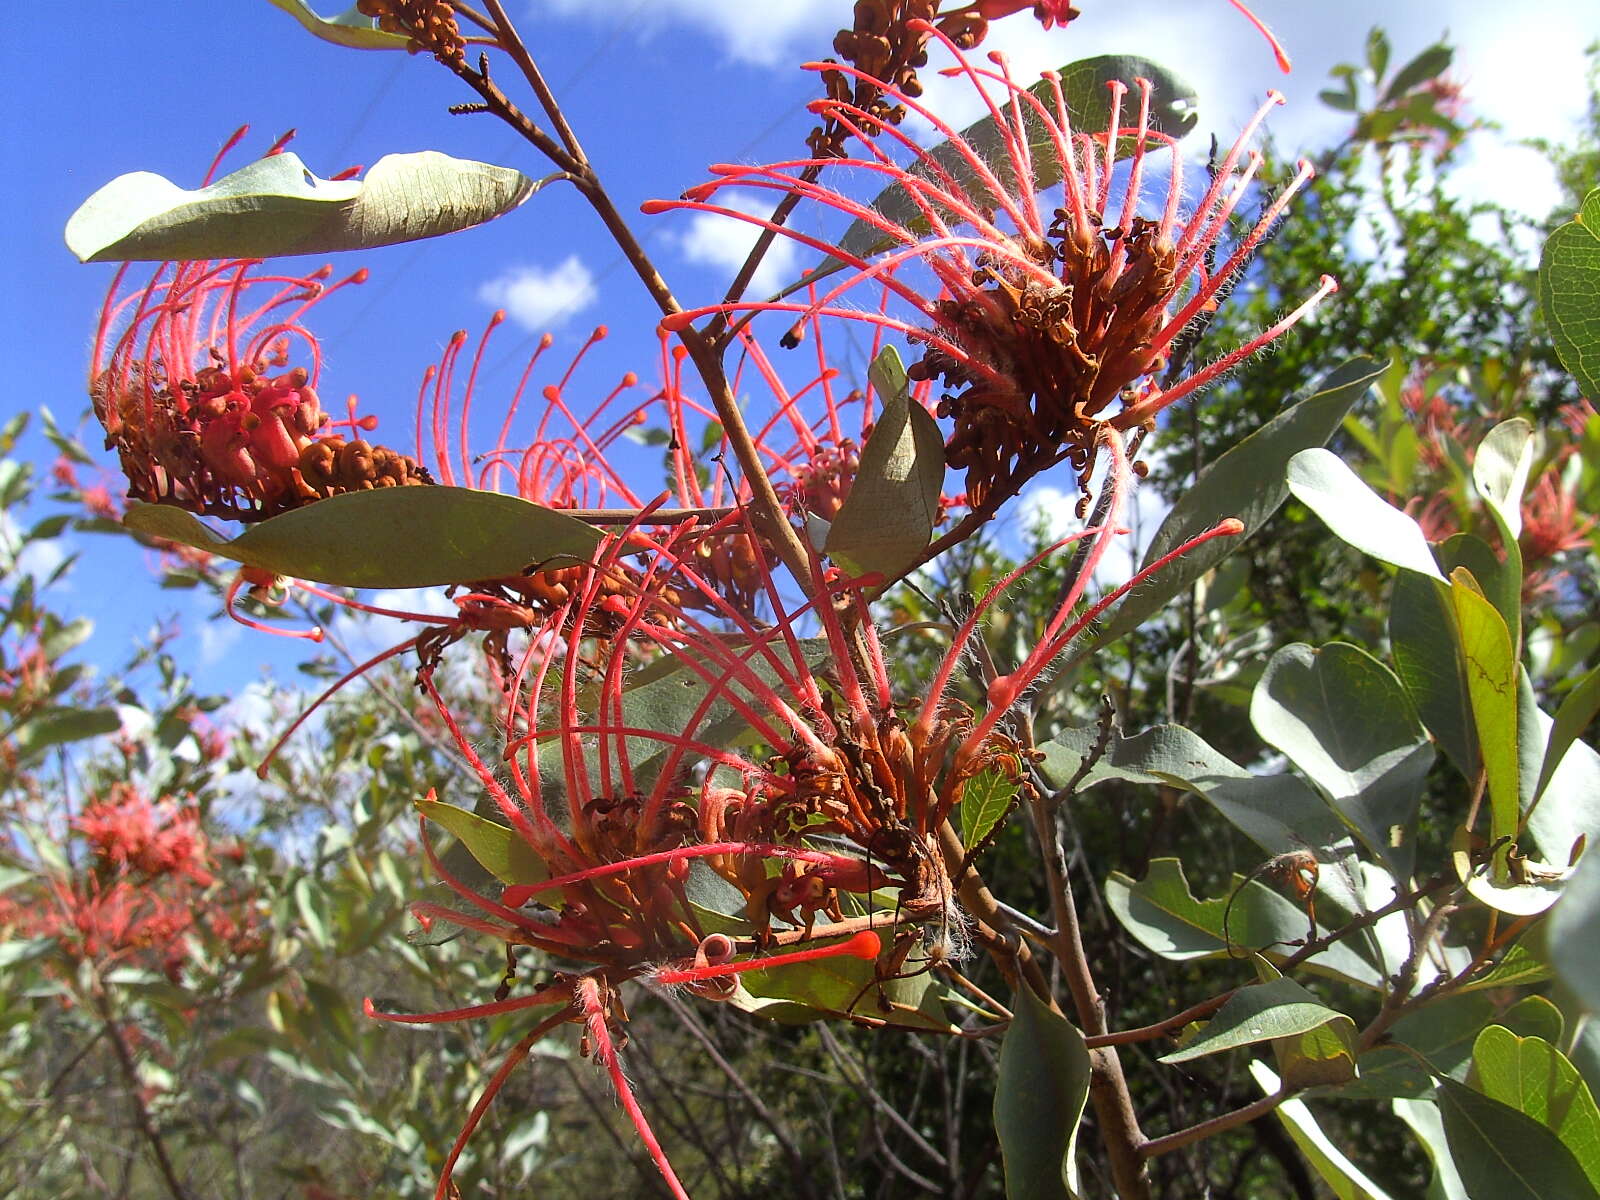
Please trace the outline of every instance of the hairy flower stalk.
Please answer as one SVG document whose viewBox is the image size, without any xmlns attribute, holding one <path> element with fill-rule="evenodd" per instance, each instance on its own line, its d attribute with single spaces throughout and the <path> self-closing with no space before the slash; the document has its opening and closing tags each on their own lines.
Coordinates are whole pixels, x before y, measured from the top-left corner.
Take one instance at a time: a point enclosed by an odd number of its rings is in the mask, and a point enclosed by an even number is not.
<svg viewBox="0 0 1600 1200">
<path fill-rule="evenodd" d="M 1219 163 L 1200 199 L 1184 212 L 1182 162 L 1174 139 L 1152 127 L 1149 81 L 1112 85 L 1111 115 L 1103 131 L 1074 131 L 1058 75 L 1027 89 L 1012 79 L 1003 56 L 990 55 L 998 70 L 978 68 L 935 30 L 960 63 L 949 72 L 966 77 L 983 95 L 1002 148 L 996 164 L 919 102 L 881 79 L 877 84 L 934 125 L 947 143 L 937 155 L 838 98 L 812 105 L 854 132 L 863 150 L 842 163 L 905 194 L 918 218 L 903 224 L 814 176 L 820 159 L 713 167 L 717 179 L 690 190 L 681 201 L 649 202 L 646 212 L 691 208 L 761 225 L 837 259 L 851 269 L 842 280 L 807 301 L 742 302 L 731 309 L 846 318 L 901 333 L 925 349 L 911 376 L 943 384 L 938 413 L 952 422 L 946 462 L 966 471 L 968 497 L 975 506 L 993 507 L 1038 472 L 1065 460 L 1086 492 L 1104 425 L 1123 432 L 1151 426 L 1161 410 L 1212 382 L 1286 331 L 1337 285 L 1327 276 L 1315 294 L 1262 334 L 1180 379 L 1166 378 L 1185 345 L 1229 291 L 1313 171 L 1307 162 L 1235 238 L 1229 231 L 1252 189 L 1262 156 L 1247 145 L 1280 96 L 1272 93 Z M 884 252 L 868 255 L 716 202 L 717 192 L 730 187 L 765 189 L 827 206 L 875 231 Z M 914 312 L 909 318 L 851 307 L 846 294 L 866 281 L 887 289 Z M 1166 194 L 1146 199 L 1146 181 L 1158 153 L 1166 169 Z M 670 329 L 731 306 L 709 306 L 669 318 Z"/>
</svg>

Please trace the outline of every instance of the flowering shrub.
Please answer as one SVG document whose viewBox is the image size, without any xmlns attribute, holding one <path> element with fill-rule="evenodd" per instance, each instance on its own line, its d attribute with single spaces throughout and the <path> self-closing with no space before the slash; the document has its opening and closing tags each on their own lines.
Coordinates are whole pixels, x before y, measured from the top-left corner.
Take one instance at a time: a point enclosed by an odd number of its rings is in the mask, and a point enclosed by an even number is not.
<svg viewBox="0 0 1600 1200">
<path fill-rule="evenodd" d="M 994 1052 L 992 1122 L 970 1167 L 872 1094 L 937 1168 L 937 1180 L 883 1148 L 896 1177 L 929 1194 L 1003 1187 L 1009 1196 L 1199 1194 L 1213 1178 L 1191 1149 L 1273 1116 L 1341 1194 L 1383 1194 L 1324 1136 L 1306 1099 L 1391 1100 L 1436 1162 L 1440 1192 L 1591 1195 L 1600 1177 L 1585 1130 L 1600 1119 L 1556 1004 L 1534 992 L 1559 974 L 1573 1025 L 1600 1001 L 1592 964 L 1566 948 L 1593 934 L 1598 757 L 1579 737 L 1600 704 L 1593 668 L 1541 673 L 1549 717 L 1525 664 L 1524 607 L 1563 589 L 1544 563 L 1586 544 L 1583 407 L 1546 465 L 1529 421 L 1469 422 L 1412 386 L 1415 460 L 1471 483 L 1419 525 L 1325 448 L 1372 385 L 1404 371 L 1361 358 L 1299 380 L 1300 394 L 1190 481 L 1123 579 L 1108 578 L 1161 422 L 1334 300 L 1327 273 L 1200 366 L 1211 326 L 1315 175 L 1308 161 L 1270 191 L 1254 143 L 1275 93 L 1189 192 L 1176 82 L 1156 65 L 1074 63 L 1024 85 L 1001 55 L 974 57 L 993 20 L 1075 23 L 1070 5 L 862 1 L 825 62 L 806 156 L 763 166 L 714 165 L 712 179 L 643 212 L 717 214 L 760 231 L 749 258 L 721 299 L 681 302 L 632 232 L 504 6 L 367 1 L 334 22 L 292 5 L 310 31 L 350 45 L 426 52 L 529 144 L 593 209 L 660 312 L 658 382 L 578 383 L 603 326 L 555 380 L 531 390 L 548 338 L 480 436 L 479 374 L 498 313 L 473 350 L 459 333 L 421 380 L 413 457 L 367 443 L 370 420 L 322 410 L 319 344 L 301 322 L 338 285 L 273 269 L 271 253 L 353 250 L 452 231 L 508 214 L 543 185 L 511 169 L 414 154 L 319 182 L 281 150 L 168 207 L 125 179 L 107 185 L 71 220 L 68 243 L 86 259 L 168 258 L 143 290 L 112 288 L 96 338 L 89 396 L 129 481 L 124 527 L 240 566 L 219 588 L 229 614 L 263 629 L 236 601 L 302 605 L 318 642 L 334 605 L 413 628 L 323 693 L 407 655 L 421 698 L 387 706 L 438 758 L 438 781 L 389 769 L 372 796 L 415 805 L 415 840 L 386 843 L 366 800 L 320 826 L 318 864 L 343 850 L 352 889 L 408 896 L 418 942 L 392 951 L 412 964 L 440 944 L 488 942 L 505 968 L 418 993 L 364 978 L 366 1024 L 244 916 L 192 915 L 219 882 L 194 808 L 125 782 L 97 791 L 62 831 L 92 852 L 86 871 L 37 866 L 61 919 L 12 907 L 11 925 L 97 971 L 87 989 L 134 1085 L 103 966 L 164 945 L 167 975 L 184 976 L 180 943 L 203 932 L 260 961 L 236 982 L 273 980 L 271 1025 L 301 1053 L 357 1078 L 387 1025 L 453 1025 L 468 1054 L 459 1133 L 387 1135 L 396 1155 L 423 1154 L 440 1200 L 472 1178 L 506 1187 L 505 1164 L 474 1149 L 525 1060 L 570 1054 L 596 1060 L 666 1191 L 685 1197 L 694 1181 L 662 1132 L 668 1096 L 637 1095 L 629 1073 L 649 1010 L 671 1012 L 806 1178 L 807 1157 L 706 1031 L 724 1012 L 809 1024 L 847 1078 L 857 1079 L 828 1022 Z M 1370 577 L 1383 636 L 1260 647 L 1242 703 L 1252 741 L 1220 748 L 1172 720 L 1125 734 L 1115 699 L 1117 655 L 1183 606 L 1186 649 L 1238 614 L 1221 583 L 1228 555 L 1262 530 L 1290 495 Z M 1457 128 L 1432 50 L 1394 75 L 1367 125 L 1424 150 L 1427 130 Z M 1200 995 L 1127 1025 L 1095 947 L 1206 967 L 1183 977 Z M 1074 526 L 1009 562 L 995 549 L 1004 507 L 1041 476 L 1078 495 Z M 1089 860 L 1075 828 L 1108 819 L 1110 793 L 1161 813 L 1122 871 Z M 1185 807 L 1212 811 L 1211 838 L 1250 856 L 1243 871 L 1163 855 L 1159 831 Z M 1249 1097 L 1219 1086 L 1217 1112 L 1154 1104 L 1222 1055 L 1248 1056 Z M 1594 322 L 1566 308 L 1582 251 L 1548 265 L 1550 319 L 1582 372 Z M 923 96 L 921 73 L 938 54 L 988 114 L 959 132 Z M 744 297 L 765 250 L 782 236 L 819 257 L 776 298 Z M 308 869 L 268 906 L 323 947 L 337 946 Z M 354 598 L 355 588 L 443 588 L 455 611 L 411 612 Z M 364 1079 L 320 1115 L 370 1133 L 386 1099 Z M 49 689 L 47 667 L 25 649 L 5 678 L 20 706 Z M 187 1193 L 145 1104 L 137 1121 L 168 1193 Z M 352 761 L 386 769 L 376 718 L 348 737 Z M 665 447 L 660 479 L 627 460 L 632 439 Z M 366 949 L 386 931 L 345 909 L 344 932 Z M 535 112 L 491 78 L 491 62 L 519 73 Z M 771 197 L 764 215 L 718 196 L 733 186 Z M 837 347 L 865 325 L 871 357 L 854 365 Z M 806 233 L 800 213 L 849 223 L 833 238 Z M 228 541 L 195 516 L 248 523 Z M 257 766 L 284 773 L 281 737 Z"/>
</svg>

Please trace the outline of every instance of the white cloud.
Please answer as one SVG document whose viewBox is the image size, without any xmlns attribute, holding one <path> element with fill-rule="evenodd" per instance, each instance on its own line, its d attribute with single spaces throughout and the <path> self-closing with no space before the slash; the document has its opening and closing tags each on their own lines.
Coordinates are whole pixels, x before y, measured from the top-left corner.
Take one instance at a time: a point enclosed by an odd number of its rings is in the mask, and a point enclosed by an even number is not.
<svg viewBox="0 0 1600 1200">
<path fill-rule="evenodd" d="M 697 33 L 711 35 L 721 46 L 729 59 L 767 68 L 794 62 L 803 57 L 821 57 L 831 52 L 831 33 L 849 21 L 848 9 L 835 0 L 784 0 L 780 3 L 761 3 L 756 0 L 643 0 L 631 5 L 614 0 L 596 4 L 593 0 L 540 0 L 539 7 L 559 15 L 605 22 L 613 26 L 625 26 L 639 38 L 648 40 L 669 24 L 686 26 Z"/>
<path fill-rule="evenodd" d="M 689 262 L 725 270 L 727 283 L 743 263 L 761 231 L 757 226 L 734 218 L 707 213 L 695 213 L 691 219 L 687 230 L 677 238 L 679 250 Z M 799 245 L 780 235 L 773 242 L 753 277 L 749 293 L 761 296 L 772 294 L 798 277 Z M 719 205 L 764 218 L 772 211 L 772 201 L 759 196 L 750 197 L 734 192 L 718 192 L 715 199 Z"/>
<path fill-rule="evenodd" d="M 543 332 L 553 326 L 559 326 L 597 300 L 598 292 L 592 273 L 577 255 L 573 254 L 554 267 L 546 269 L 532 266 L 514 267 L 480 285 L 477 295 L 482 302 L 504 309 L 511 318 L 532 332 Z"/>
</svg>

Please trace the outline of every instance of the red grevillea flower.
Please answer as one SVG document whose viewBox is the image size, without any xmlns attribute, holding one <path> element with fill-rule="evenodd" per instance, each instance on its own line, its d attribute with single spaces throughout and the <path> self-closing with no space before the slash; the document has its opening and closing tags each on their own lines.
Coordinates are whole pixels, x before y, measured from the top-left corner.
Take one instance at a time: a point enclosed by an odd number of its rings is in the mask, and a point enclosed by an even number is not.
<svg viewBox="0 0 1600 1200">
<path fill-rule="evenodd" d="M 984 93 L 1004 157 L 999 167 L 911 96 L 875 80 L 891 96 L 933 123 L 950 147 L 936 157 L 894 127 L 882 127 L 844 100 L 819 100 L 812 107 L 856 134 L 864 151 L 842 162 L 884 186 L 895 184 L 916 207 L 917 225 L 900 223 L 840 189 L 807 176 L 830 164 L 823 159 L 713 167 L 718 179 L 693 189 L 680 201 L 648 203 L 646 212 L 688 207 L 766 226 L 766 220 L 715 200 L 720 189 L 734 186 L 797 194 L 870 226 L 890 250 L 869 256 L 783 226 L 776 231 L 844 262 L 851 272 L 815 299 L 740 304 L 737 309 L 846 317 L 901 333 L 925 348 L 912 376 L 944 383 L 939 413 L 953 421 L 946 461 L 967 471 L 967 492 L 974 505 L 993 505 L 1048 465 L 1067 460 L 1085 482 L 1092 470 L 1102 425 L 1126 432 L 1150 424 L 1163 409 L 1211 382 L 1284 332 L 1336 285 L 1329 277 L 1308 301 L 1248 343 L 1176 381 L 1166 380 L 1175 347 L 1215 309 L 1313 171 L 1307 162 L 1237 238 L 1228 234 L 1233 216 L 1249 195 L 1262 157 L 1246 145 L 1279 96 L 1272 94 L 1216 168 L 1199 201 L 1184 213 L 1182 163 L 1173 139 L 1151 128 L 1149 82 L 1113 86 L 1111 116 L 1103 131 L 1072 130 L 1058 76 L 1046 73 L 1045 99 L 1016 83 L 997 54 L 998 71 L 975 67 L 944 39 L 961 64 L 951 71 L 1002 90 L 998 102 Z M 865 281 L 886 288 L 914 311 L 910 319 L 851 307 L 844 295 Z M 1145 183 L 1157 151 L 1169 172 L 1165 191 L 1147 216 Z M 1036 185 L 1046 161 L 1063 183 L 1047 202 Z M 712 306 L 672 317 L 674 329 L 724 306 Z"/>
<path fill-rule="evenodd" d="M 374 427 L 375 418 L 355 418 L 353 399 L 346 419 L 337 422 L 323 409 L 317 389 L 321 368 L 320 344 L 301 322 L 311 308 L 341 288 L 365 281 L 365 269 L 329 286 L 330 266 L 301 277 L 275 272 L 255 260 L 163 263 L 143 287 L 119 297 L 127 265 L 113 279 L 96 335 L 89 385 L 95 411 L 129 478 L 129 496 L 147 502 L 176 504 L 195 512 L 241 520 L 258 520 L 340 492 L 426 482 L 426 476 L 410 458 L 368 443 L 359 434 Z M 223 156 L 244 135 L 241 128 L 214 161 L 207 183 Z M 345 426 L 349 438 L 331 431 Z"/>
<path fill-rule="evenodd" d="M 85 805 L 71 823 L 103 863 L 116 870 L 136 872 L 147 880 L 166 875 L 180 875 L 203 887 L 214 881 L 207 867 L 206 843 L 200 828 L 198 812 L 181 808 L 171 798 L 155 803 L 135 787 L 126 783 L 113 785 L 105 795 Z"/>
<path fill-rule="evenodd" d="M 485 893 L 445 869 L 422 831 L 426 854 L 458 906 L 416 903 L 413 910 L 426 924 L 441 920 L 581 966 L 525 994 L 434 1014 L 368 1013 L 412 1025 L 556 1007 L 512 1048 L 475 1106 L 448 1160 L 438 1195 L 446 1195 L 453 1163 L 490 1100 L 537 1039 L 565 1022 L 584 1026 L 584 1047 L 601 1061 L 674 1194 L 682 1192 L 623 1078 L 616 1051 L 623 984 L 682 987 L 704 1000 L 729 1000 L 741 972 L 835 955 L 877 960 L 884 928 L 906 952 L 930 930 L 959 955 L 966 927 L 940 837 L 968 781 L 983 770 L 1020 770 L 1019 753 L 1002 726 L 1009 711 L 1084 629 L 1127 591 L 1197 543 L 1239 532 L 1239 522 L 1224 521 L 1096 603 L 1083 605 L 1086 584 L 1112 540 L 1132 474 L 1119 432 L 1107 429 L 1111 495 L 1106 522 L 1062 542 L 1091 539 L 1082 571 L 1023 663 L 990 684 L 982 712 L 970 712 L 949 693 L 984 616 L 1014 582 L 1062 546 L 1054 546 L 999 581 L 961 625 L 926 695 L 898 696 L 866 607 L 864 588 L 811 561 L 816 602 L 787 602 L 769 569 L 761 577 L 773 621 L 757 624 L 698 571 L 691 552 L 697 534 L 680 524 L 654 537 L 649 510 L 606 548 L 564 602 L 534 628 L 500 720 L 506 739 L 498 763 L 487 763 L 422 674 L 443 723 L 508 831 L 542 864 L 550 877 Z M 743 932 L 712 931 L 690 891 L 691 869 L 703 865 L 694 895 L 704 899 L 708 868 L 731 899 L 719 916 Z M 893 910 L 874 909 L 871 895 L 886 890 L 898 893 Z M 849 1016 L 883 1024 L 868 1001 Z M 608 634 L 595 634 L 595 609 L 609 612 Z M 621 557 L 644 553 L 644 561 L 620 572 Z M 682 587 L 697 589 L 699 603 L 685 606 Z M 718 527 L 744 521 L 736 509 Z"/>
</svg>

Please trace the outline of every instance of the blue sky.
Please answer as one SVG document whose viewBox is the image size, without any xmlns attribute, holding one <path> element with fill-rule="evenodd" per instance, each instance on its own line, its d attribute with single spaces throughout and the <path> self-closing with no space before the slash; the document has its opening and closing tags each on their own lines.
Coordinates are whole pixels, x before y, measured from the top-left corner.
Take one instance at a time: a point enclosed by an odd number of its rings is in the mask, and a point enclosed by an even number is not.
<svg viewBox="0 0 1600 1200">
<path fill-rule="evenodd" d="M 314 40 L 265 0 L 199 4 L 182 0 L 79 0 L 65 28 L 62 5 L 21 5 L 9 14 L 3 64 L 14 181 L 0 195 L 9 236 L 0 292 L 0 338 L 14 370 L 0 414 L 47 404 L 70 427 L 87 405 L 83 387 L 94 318 L 113 269 L 77 265 L 60 240 L 65 219 L 89 193 L 119 173 L 146 169 L 192 185 L 228 133 L 248 121 L 253 135 L 232 162 L 241 165 L 290 127 L 307 166 L 323 175 L 394 152 L 432 148 L 543 173 L 543 163 L 492 117 L 449 117 L 444 108 L 468 97 L 442 69 L 402 54 L 349 51 Z M 1023 16 L 999 24 L 989 43 L 1015 55 L 1023 72 L 1106 51 L 1138 51 L 1180 69 L 1202 96 L 1202 126 L 1229 135 L 1273 86 L 1291 99 L 1271 123 L 1281 145 L 1312 148 L 1339 136 L 1346 121 L 1314 100 L 1333 62 L 1358 59 L 1368 25 L 1384 22 L 1401 59 L 1449 29 L 1461 46 L 1460 74 L 1477 111 L 1506 124 L 1506 137 L 1482 141 L 1463 174 L 1463 186 L 1542 213 L 1555 195 L 1548 171 L 1515 138 L 1566 135 L 1583 104 L 1583 46 L 1600 33 L 1592 3 L 1563 0 L 1540 4 L 1274 0 L 1254 4 L 1297 59 L 1293 76 L 1280 77 L 1265 46 L 1223 0 L 1084 0 L 1082 19 L 1048 35 Z M 803 109 L 815 82 L 791 64 L 824 52 L 850 5 L 843 0 L 758 4 L 743 0 L 517 0 L 511 7 L 624 213 L 702 179 L 708 161 L 790 157 L 812 123 Z M 334 401 L 353 391 L 384 420 L 390 442 L 409 449 L 409 417 L 419 376 L 456 328 L 479 329 L 497 304 L 512 309 L 480 385 L 481 404 L 506 394 L 542 330 L 556 333 L 552 361 L 562 361 L 603 321 L 613 335 L 583 370 L 600 391 L 629 369 L 654 377 L 654 312 L 593 219 L 568 189 L 551 187 L 506 220 L 454 237 L 347 257 L 337 267 L 370 266 L 371 282 L 332 299 L 313 314 L 327 354 L 322 393 Z M 198 619 L 189 597 L 143 585 L 138 548 L 98 538 L 59 604 L 101 623 L 87 655 L 108 660 L 163 612 Z M 743 229 L 678 215 L 637 224 L 681 298 L 701 301 L 729 277 Z M 195 650 L 204 684 L 234 687 L 261 663 L 292 664 L 304 648 L 216 626 Z M 33 437 L 23 448 L 47 464 L 44 443 Z"/>
</svg>

